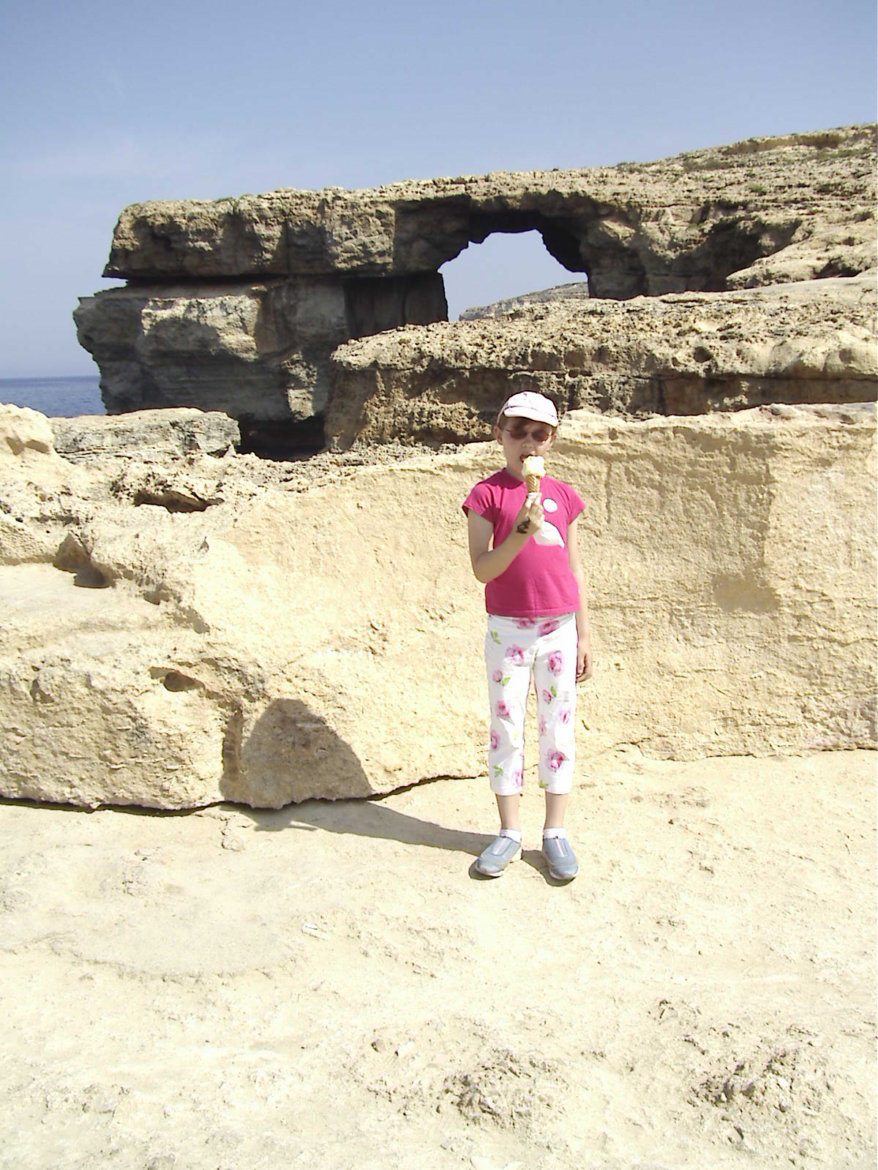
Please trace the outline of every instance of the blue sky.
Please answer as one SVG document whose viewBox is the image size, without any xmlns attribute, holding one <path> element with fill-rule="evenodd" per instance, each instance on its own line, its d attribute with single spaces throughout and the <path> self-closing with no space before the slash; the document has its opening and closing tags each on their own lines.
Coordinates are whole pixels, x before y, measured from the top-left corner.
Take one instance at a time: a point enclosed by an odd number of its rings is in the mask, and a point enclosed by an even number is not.
<svg viewBox="0 0 878 1170">
<path fill-rule="evenodd" d="M 71 315 L 78 297 L 112 285 L 101 277 L 115 220 L 124 205 L 153 198 L 214 198 L 281 187 L 370 186 L 406 178 L 644 161 L 749 137 L 875 120 L 876 22 L 873 0 L 653 0 L 447 0 L 443 5 L 361 0 L 252 0 L 245 6 L 195 0 L 147 0 L 135 6 L 108 0 L 0 0 L 0 98 L 2 102 L 0 226 L 5 271 L 0 294 L 0 377 L 96 373 L 96 368 L 76 341 Z M 452 317 L 463 308 L 573 279 L 544 252 L 539 236 L 492 236 L 444 269 Z"/>
</svg>

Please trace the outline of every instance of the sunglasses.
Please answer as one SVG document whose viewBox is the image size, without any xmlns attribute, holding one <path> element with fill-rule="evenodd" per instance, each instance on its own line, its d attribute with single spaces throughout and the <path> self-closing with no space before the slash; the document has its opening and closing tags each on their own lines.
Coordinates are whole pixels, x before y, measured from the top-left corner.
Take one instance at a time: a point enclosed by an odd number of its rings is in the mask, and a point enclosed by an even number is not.
<svg viewBox="0 0 878 1170">
<path fill-rule="evenodd" d="M 552 435 L 552 430 L 545 426 L 528 427 L 520 424 L 507 425 L 505 429 L 512 439 L 518 441 L 530 437 L 534 443 L 538 445 L 547 441 Z"/>
</svg>

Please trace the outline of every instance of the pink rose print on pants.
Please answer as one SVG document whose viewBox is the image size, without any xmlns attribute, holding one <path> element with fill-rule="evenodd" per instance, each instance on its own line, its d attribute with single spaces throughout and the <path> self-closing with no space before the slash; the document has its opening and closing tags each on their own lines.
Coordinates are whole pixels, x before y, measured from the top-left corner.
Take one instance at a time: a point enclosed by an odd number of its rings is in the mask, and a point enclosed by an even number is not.
<svg viewBox="0 0 878 1170">
<path fill-rule="evenodd" d="M 543 623 L 539 626 L 538 633 L 543 636 L 553 632 L 559 628 L 559 621 L 552 619 L 554 620 L 549 620 Z"/>
<path fill-rule="evenodd" d="M 497 715 L 502 719 L 508 719 L 510 716 L 510 711 L 508 705 L 503 699 L 497 702 L 495 709 Z"/>
<path fill-rule="evenodd" d="M 492 729 L 490 733 L 490 746 L 492 750 L 496 750 L 499 746 L 500 741 L 500 737 L 496 731 Z"/>
<path fill-rule="evenodd" d="M 515 787 L 520 789 L 523 788 L 524 782 L 523 771 L 522 769 L 518 769 L 515 774 L 514 779 Z"/>
<path fill-rule="evenodd" d="M 558 714 L 558 722 L 565 725 L 569 724 L 571 719 L 571 712 L 569 708 L 562 708 Z"/>
<path fill-rule="evenodd" d="M 541 694 L 543 700 L 546 704 L 550 704 L 553 700 L 555 696 L 551 691 L 546 689 L 542 689 Z"/>
<path fill-rule="evenodd" d="M 548 765 L 551 771 L 558 772 L 566 761 L 567 758 L 564 753 L 557 751 L 549 753 L 548 760 Z"/>
<path fill-rule="evenodd" d="M 548 659 L 548 665 L 550 670 L 554 675 L 558 675 L 562 673 L 564 665 L 564 658 L 561 651 L 556 651 L 551 654 Z"/>
<path fill-rule="evenodd" d="M 523 648 L 517 645 L 512 645 L 507 648 L 505 652 L 505 658 L 514 665 L 523 665 L 524 661 L 524 652 Z"/>
</svg>

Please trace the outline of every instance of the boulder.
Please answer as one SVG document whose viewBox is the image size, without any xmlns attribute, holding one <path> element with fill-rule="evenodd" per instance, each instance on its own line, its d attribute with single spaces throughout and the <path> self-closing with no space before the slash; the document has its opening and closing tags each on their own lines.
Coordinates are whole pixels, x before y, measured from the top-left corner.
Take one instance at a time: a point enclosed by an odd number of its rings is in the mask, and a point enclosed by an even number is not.
<svg viewBox="0 0 878 1170">
<path fill-rule="evenodd" d="M 58 546 L 59 532 L 70 515 L 66 502 L 75 497 L 80 515 L 89 489 L 82 477 L 55 452 L 51 422 L 36 410 L 0 403 L 0 565 L 51 561 Z"/>
<path fill-rule="evenodd" d="M 138 458 L 149 456 L 164 458 L 192 453 L 221 454 L 240 443 L 240 428 L 232 418 L 219 412 L 203 412 L 196 409 L 170 408 L 165 410 L 136 411 L 120 416 L 85 416 L 50 419 L 51 435 L 54 449 L 67 459 L 74 461 L 86 460 L 102 454 L 128 455 Z"/>
<path fill-rule="evenodd" d="M 0 569 L 0 595 L 4 614 L 0 666 L 5 735 L 0 775 L 0 791 L 6 796 L 94 807 L 104 803 L 165 808 L 194 807 L 218 798 L 218 759 L 228 715 L 218 700 L 173 666 L 186 656 L 187 631 L 174 628 L 157 606 L 129 591 L 110 588 L 97 573 L 73 574 L 44 563 Z"/>
<path fill-rule="evenodd" d="M 319 456 L 305 463 L 265 465 L 252 457 L 195 455 L 141 466 L 98 455 L 59 478 L 64 502 L 21 524 L 40 531 L 46 559 L 0 566 L 0 718 L 8 732 L 0 763 L 0 794 L 14 798 L 182 809 L 224 800 L 265 808 L 311 798 L 365 797 L 442 776 L 482 777 L 484 765 L 483 601 L 470 570 L 460 503 L 472 483 L 498 466 L 494 443 L 476 443 L 450 453 L 413 452 L 395 460 Z M 551 472 L 575 484 L 589 504 L 581 530 L 596 642 L 596 678 L 580 690 L 580 780 L 604 751 L 629 743 L 655 756 L 683 758 L 875 746 L 874 420 L 863 408 L 780 406 L 691 418 L 615 419 L 576 410 L 565 417 Z M 2 465 L 3 493 L 25 492 L 32 477 L 26 443 Z M 167 500 L 139 498 L 138 484 L 163 481 Z M 196 491 L 210 506 L 181 511 L 170 501 Z M 47 450 L 38 457 L 62 468 L 66 462 Z"/>
<path fill-rule="evenodd" d="M 35 461 L 38 465 L 43 463 L 42 457 L 53 453 L 53 434 L 48 419 L 37 411 L 27 408 L 21 408 L 6 404 L 0 404 L 0 460 Z"/>
</svg>

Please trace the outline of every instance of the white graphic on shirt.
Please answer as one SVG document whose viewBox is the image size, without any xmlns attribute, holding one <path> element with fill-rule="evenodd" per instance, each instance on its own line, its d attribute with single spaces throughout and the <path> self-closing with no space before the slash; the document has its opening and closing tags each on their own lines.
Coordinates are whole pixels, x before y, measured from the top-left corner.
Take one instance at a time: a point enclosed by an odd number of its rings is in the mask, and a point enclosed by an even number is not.
<svg viewBox="0 0 878 1170">
<path fill-rule="evenodd" d="M 543 522 L 534 534 L 534 539 L 538 544 L 563 548 L 565 544 L 564 540 L 557 528 L 547 520 L 543 520 Z"/>
</svg>

